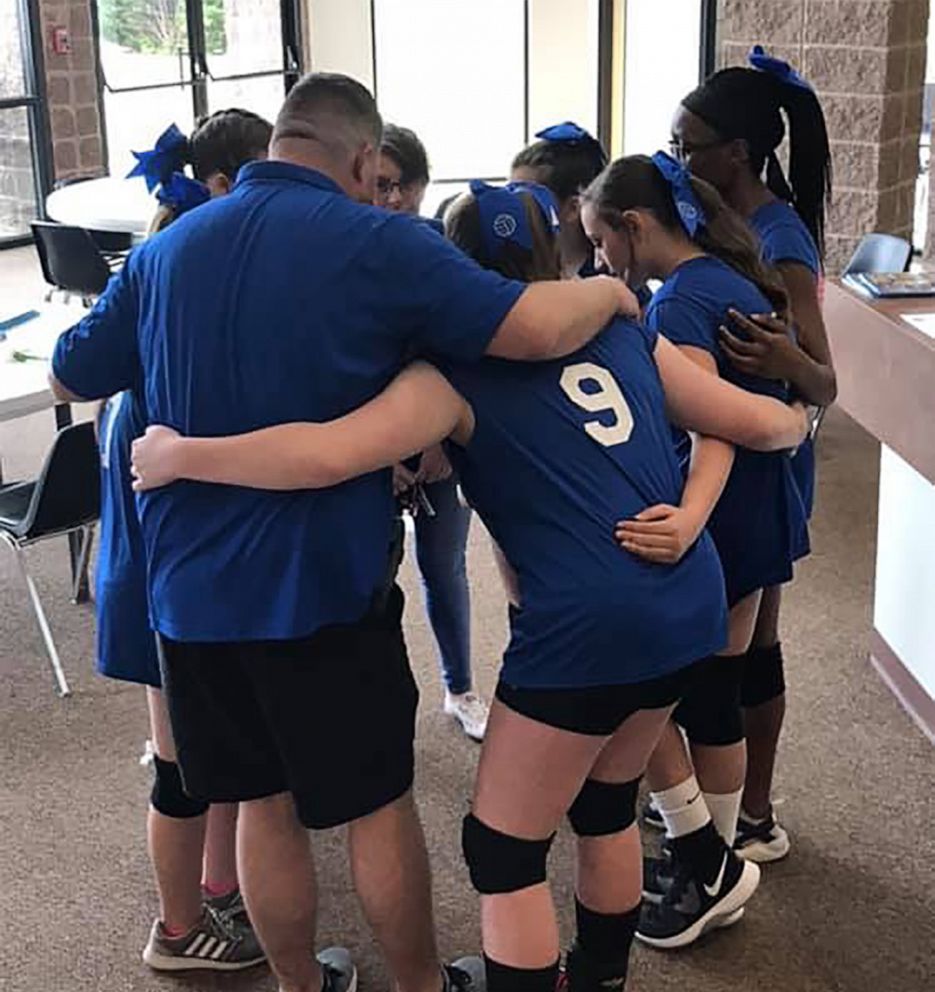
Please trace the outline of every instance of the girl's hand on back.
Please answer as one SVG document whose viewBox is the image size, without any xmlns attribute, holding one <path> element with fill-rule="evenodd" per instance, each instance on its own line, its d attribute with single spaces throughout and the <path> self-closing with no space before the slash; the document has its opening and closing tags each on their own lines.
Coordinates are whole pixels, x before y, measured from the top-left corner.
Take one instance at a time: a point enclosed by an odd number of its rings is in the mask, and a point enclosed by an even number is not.
<svg viewBox="0 0 935 992">
<path fill-rule="evenodd" d="M 787 323 L 773 314 L 757 314 L 746 316 L 734 310 L 729 310 L 729 317 L 732 323 L 744 333 L 746 337 L 739 337 L 724 325 L 720 329 L 720 340 L 728 358 L 739 371 L 755 376 L 777 380 L 790 379 L 798 346 L 790 327 Z"/>
<path fill-rule="evenodd" d="M 646 509 L 630 520 L 620 521 L 615 529 L 615 537 L 623 549 L 645 560 L 662 564 L 676 564 L 696 542 L 704 526 L 704 520 L 699 519 L 691 510 L 666 504 L 660 504 Z"/>
<path fill-rule="evenodd" d="M 147 428 L 144 436 L 133 441 L 131 454 L 132 460 L 133 489 L 138 492 L 160 487 L 175 481 L 182 476 L 177 466 L 177 458 L 180 446 L 184 439 L 173 429 L 159 424 Z"/>
<path fill-rule="evenodd" d="M 441 481 L 450 477 L 453 470 L 441 444 L 430 447 L 422 454 L 418 470 L 415 476 L 415 481 L 424 484 L 431 484 Z"/>
</svg>

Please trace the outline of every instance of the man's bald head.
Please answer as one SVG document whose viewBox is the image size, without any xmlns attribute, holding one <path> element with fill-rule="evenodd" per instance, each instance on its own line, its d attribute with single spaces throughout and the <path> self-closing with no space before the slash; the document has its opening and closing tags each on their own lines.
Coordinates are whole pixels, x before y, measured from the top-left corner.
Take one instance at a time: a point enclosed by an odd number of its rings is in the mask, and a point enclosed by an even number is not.
<svg viewBox="0 0 935 992">
<path fill-rule="evenodd" d="M 297 161 L 326 171 L 352 195 L 359 199 L 368 199 L 360 190 L 347 188 L 345 172 L 349 170 L 352 184 L 367 183 L 371 177 L 361 175 L 360 170 L 371 151 L 375 155 L 380 145 L 383 123 L 372 95 L 363 85 L 347 76 L 333 73 L 312 73 L 300 80 L 290 91 L 277 118 L 271 142 L 271 157 Z"/>
</svg>

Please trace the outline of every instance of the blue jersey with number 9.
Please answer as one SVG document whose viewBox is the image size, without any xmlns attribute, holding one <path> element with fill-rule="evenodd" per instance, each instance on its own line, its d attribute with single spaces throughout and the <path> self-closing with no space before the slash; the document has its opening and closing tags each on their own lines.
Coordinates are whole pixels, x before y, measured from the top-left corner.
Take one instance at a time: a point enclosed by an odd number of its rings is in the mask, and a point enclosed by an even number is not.
<svg viewBox="0 0 935 992">
<path fill-rule="evenodd" d="M 467 447 L 450 446 L 466 494 L 517 574 L 522 605 L 511 611 L 511 640 L 504 659 L 503 680 L 518 687 L 563 688 L 626 684 L 660 677 L 724 647 L 726 636 L 726 603 L 720 564 L 710 538 L 705 533 L 677 565 L 650 564 L 621 549 L 614 539 L 615 523 L 657 503 L 679 504 L 682 484 L 664 406 L 664 394 L 653 357 L 657 336 L 631 320 L 617 319 L 583 349 L 559 361 L 518 363 L 492 359 L 444 370 L 452 383 L 471 404 L 477 423 Z"/>
</svg>

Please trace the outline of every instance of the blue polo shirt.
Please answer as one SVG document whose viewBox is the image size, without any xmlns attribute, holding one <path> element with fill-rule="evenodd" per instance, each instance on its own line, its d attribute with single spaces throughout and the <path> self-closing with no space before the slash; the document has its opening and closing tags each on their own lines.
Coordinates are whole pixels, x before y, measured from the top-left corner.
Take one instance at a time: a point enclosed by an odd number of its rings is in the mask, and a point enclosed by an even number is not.
<svg viewBox="0 0 935 992">
<path fill-rule="evenodd" d="M 349 412 L 382 391 L 415 348 L 465 362 L 478 359 L 525 287 L 482 269 L 423 223 L 352 201 L 325 175 L 296 165 L 269 161 L 245 166 L 232 193 L 193 210 L 136 250 L 86 318 L 60 338 L 52 363 L 56 377 L 75 394 L 92 399 L 130 388 L 139 393 L 148 423 L 168 424 L 188 436 L 226 436 L 289 421 L 326 421 Z M 360 619 L 385 576 L 394 513 L 389 470 L 322 491 L 272 492 L 181 482 L 142 496 L 139 505 L 148 565 L 151 620 L 156 631 L 185 642 L 301 638 L 323 626 Z"/>
</svg>

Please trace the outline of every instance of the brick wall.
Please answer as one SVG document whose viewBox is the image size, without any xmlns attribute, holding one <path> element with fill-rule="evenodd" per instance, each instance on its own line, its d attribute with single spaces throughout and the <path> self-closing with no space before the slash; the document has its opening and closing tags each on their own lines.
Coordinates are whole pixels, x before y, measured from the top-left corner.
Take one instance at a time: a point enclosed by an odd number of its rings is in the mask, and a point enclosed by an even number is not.
<svg viewBox="0 0 935 992">
<path fill-rule="evenodd" d="M 92 35 L 91 0 L 40 0 L 40 6 L 55 178 L 59 180 L 75 176 L 99 175 L 105 173 L 101 120 L 98 94 L 96 53 Z M 58 55 L 52 51 L 50 38 L 53 26 L 66 26 L 70 32 L 71 54 Z"/>
<path fill-rule="evenodd" d="M 776 55 L 793 63 L 815 87 L 825 109 L 834 162 L 834 204 L 828 219 L 828 270 L 840 270 L 863 234 L 876 229 L 911 238 L 919 153 L 929 0 L 720 0 L 718 14 L 719 64 L 743 64 L 752 44 L 761 43 Z"/>
</svg>

